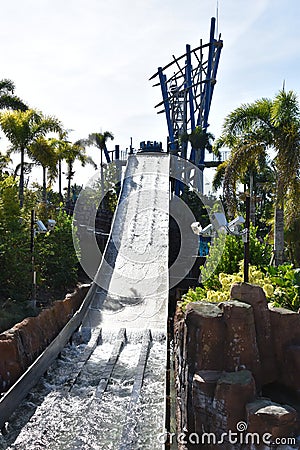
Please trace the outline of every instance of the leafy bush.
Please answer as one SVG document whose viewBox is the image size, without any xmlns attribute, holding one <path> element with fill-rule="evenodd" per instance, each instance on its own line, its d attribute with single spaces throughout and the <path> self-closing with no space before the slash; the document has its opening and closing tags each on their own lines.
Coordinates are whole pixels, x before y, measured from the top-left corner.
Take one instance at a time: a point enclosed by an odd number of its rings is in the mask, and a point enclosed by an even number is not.
<svg viewBox="0 0 300 450">
<path fill-rule="evenodd" d="M 249 283 L 261 286 L 265 293 L 267 300 L 275 306 L 284 307 L 296 311 L 300 308 L 300 269 L 293 269 L 292 265 L 285 264 L 276 268 L 270 266 L 264 271 L 255 266 L 249 266 Z M 216 303 L 226 301 L 230 299 L 230 292 L 232 284 L 238 282 L 243 282 L 243 261 L 239 263 L 240 269 L 237 273 L 233 274 L 219 273 L 218 278 L 218 288 L 213 288 L 208 284 L 202 287 L 190 288 L 186 294 L 182 298 L 181 306 L 184 310 L 188 303 L 202 300 Z"/>
<path fill-rule="evenodd" d="M 7 300 L 14 302 L 26 301 L 30 299 L 32 286 L 32 267 L 30 247 L 31 223 L 31 209 L 35 209 L 37 218 L 45 221 L 52 214 L 45 204 L 37 204 L 34 195 L 25 195 L 24 208 L 20 210 L 18 194 L 18 183 L 10 176 L 0 177 L 0 299 L 4 305 L 8 305 Z M 66 290 L 74 287 L 77 281 L 78 260 L 73 246 L 72 227 L 72 218 L 62 211 L 51 216 L 56 220 L 56 226 L 52 231 L 44 234 L 37 234 L 35 238 L 35 266 L 38 278 L 38 287 L 51 293 L 50 297 L 54 298 L 58 294 L 64 295 Z"/>
<path fill-rule="evenodd" d="M 53 230 L 45 234 L 41 234 L 36 237 L 35 251 L 38 276 L 38 283 L 41 288 L 50 288 L 56 291 L 63 293 L 68 289 L 73 288 L 77 281 L 78 261 L 76 253 L 73 245 L 72 228 L 72 218 L 61 210 L 55 218 L 56 224 Z"/>
<path fill-rule="evenodd" d="M 215 238 L 204 267 L 201 267 L 201 277 L 207 287 L 215 288 L 220 288 L 220 282 L 218 276 L 221 273 L 233 274 L 238 272 L 240 263 L 244 257 L 244 244 L 241 237 L 232 235 L 221 234 Z M 250 264 L 254 265 L 259 268 L 265 270 L 264 268 L 269 264 L 272 250 L 266 239 L 262 241 L 256 237 L 257 229 L 251 225 L 250 228 L 250 239 L 249 243 L 250 249 Z"/>
<path fill-rule="evenodd" d="M 30 244 L 30 232 L 25 220 L 21 218 L 21 211 L 19 206 L 18 193 L 18 187 L 13 177 L 9 176 L 0 179 L 0 281 L 0 298 L 4 300 L 8 299 L 21 300 L 27 300 L 30 292 L 31 280 L 31 260 L 29 242 Z"/>
<path fill-rule="evenodd" d="M 274 292 L 272 296 L 273 305 L 287 308 L 296 311 L 300 308 L 300 268 L 294 269 L 291 264 L 285 264 L 276 268 L 271 266 L 267 268 L 268 278 L 269 276 L 270 281 L 274 288 Z"/>
</svg>

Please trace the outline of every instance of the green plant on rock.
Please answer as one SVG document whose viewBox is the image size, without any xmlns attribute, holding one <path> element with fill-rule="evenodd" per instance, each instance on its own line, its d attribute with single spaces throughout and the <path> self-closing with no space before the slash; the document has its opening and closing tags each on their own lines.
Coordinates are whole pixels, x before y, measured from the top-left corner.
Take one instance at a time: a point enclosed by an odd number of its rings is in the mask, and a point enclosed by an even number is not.
<svg viewBox="0 0 300 450">
<path fill-rule="evenodd" d="M 300 308 L 300 268 L 294 269 L 292 264 L 284 264 L 276 268 L 272 266 L 268 267 L 267 272 L 269 276 L 271 282 L 274 287 L 274 291 L 272 299 L 274 306 L 283 307 L 296 311 Z"/>
<path fill-rule="evenodd" d="M 266 296 L 267 300 L 275 306 L 280 307 L 284 307 L 294 311 L 298 310 L 300 306 L 300 269 L 294 269 L 292 265 L 287 264 L 276 267 L 268 266 L 266 270 L 262 270 L 256 266 L 249 265 L 249 283 L 260 286 L 263 290 Z M 232 274 L 224 273 L 220 272 L 217 277 L 218 283 L 217 287 L 206 284 L 202 287 L 190 288 L 186 294 L 182 298 L 180 304 L 181 308 L 185 309 L 186 305 L 191 302 L 204 301 L 216 303 L 227 301 L 230 299 L 230 291 L 233 284 L 243 282 L 243 260 L 239 264 L 239 272 Z"/>
</svg>

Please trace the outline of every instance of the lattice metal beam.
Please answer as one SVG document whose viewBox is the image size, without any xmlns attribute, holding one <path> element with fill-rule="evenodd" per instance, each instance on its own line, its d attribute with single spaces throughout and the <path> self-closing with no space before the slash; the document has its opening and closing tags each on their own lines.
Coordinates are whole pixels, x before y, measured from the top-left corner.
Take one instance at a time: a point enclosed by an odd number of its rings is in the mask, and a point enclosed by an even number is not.
<svg viewBox="0 0 300 450">
<path fill-rule="evenodd" d="M 149 79 L 152 80 L 158 77 L 160 81 L 153 86 L 160 86 L 163 100 L 154 107 L 159 109 L 158 113 L 165 113 L 168 127 L 168 151 L 178 155 L 184 159 L 188 159 L 195 164 L 203 171 L 205 164 L 205 148 L 188 148 L 186 136 L 192 132 L 196 127 L 200 127 L 205 133 L 209 126 L 208 119 L 216 78 L 223 42 L 220 34 L 217 40 L 215 37 L 215 27 L 216 19 L 212 17 L 211 24 L 209 42 L 205 45 L 200 40 L 200 46 L 192 50 L 189 44 L 186 47 L 186 53 L 176 58 L 173 54 L 173 60 L 164 67 L 159 67 L 157 72 Z M 199 187 L 203 192 L 203 186 Z"/>
</svg>

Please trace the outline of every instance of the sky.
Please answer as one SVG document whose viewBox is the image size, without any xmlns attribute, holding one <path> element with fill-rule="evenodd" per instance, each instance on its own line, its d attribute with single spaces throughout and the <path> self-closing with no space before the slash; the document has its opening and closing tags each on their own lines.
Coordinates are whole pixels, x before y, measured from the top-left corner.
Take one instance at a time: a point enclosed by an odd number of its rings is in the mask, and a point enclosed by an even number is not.
<svg viewBox="0 0 300 450">
<path fill-rule="evenodd" d="M 69 135 L 70 140 L 85 138 L 92 132 L 111 131 L 116 138 L 107 145 L 112 150 L 117 143 L 122 148 L 129 147 L 131 136 L 136 149 L 142 140 L 160 140 L 166 148 L 167 127 L 164 114 L 157 115 L 154 107 L 161 99 L 159 88 L 153 88 L 149 79 L 158 69 L 172 60 L 172 54 L 178 56 L 184 53 L 186 44 L 197 47 L 201 38 L 205 44 L 209 39 L 210 19 L 218 13 L 218 32 L 222 34 L 223 46 L 209 120 L 211 133 L 218 137 L 226 115 L 242 103 L 250 102 L 262 97 L 272 97 L 284 86 L 300 95 L 300 7 L 297 0 L 186 0 L 41 0 L 1 0 L 0 47 L 1 62 L 0 79 L 8 78 L 15 82 L 17 94 L 32 107 L 61 120 L 65 128 L 73 130 Z M 81 184 L 91 176 L 94 169 L 77 166 L 74 182 Z M 98 165 L 101 159 L 95 148 L 88 151 Z M 5 141 L 2 134 L 0 150 L 5 151 Z"/>
</svg>

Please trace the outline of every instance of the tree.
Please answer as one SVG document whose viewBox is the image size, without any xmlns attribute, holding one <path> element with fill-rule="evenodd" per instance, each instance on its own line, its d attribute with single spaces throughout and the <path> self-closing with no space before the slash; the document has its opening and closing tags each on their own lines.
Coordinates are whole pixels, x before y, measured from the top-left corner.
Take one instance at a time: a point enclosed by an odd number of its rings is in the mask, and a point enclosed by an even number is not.
<svg viewBox="0 0 300 450">
<path fill-rule="evenodd" d="M 236 183 L 241 173 L 248 169 L 253 165 L 257 165 L 260 158 L 266 158 L 270 150 L 275 154 L 273 160 L 276 176 L 274 226 L 274 256 L 276 265 L 282 264 L 284 257 L 284 202 L 286 193 L 293 190 L 293 186 L 298 178 L 300 166 L 300 108 L 296 94 L 292 91 L 287 92 L 282 88 L 273 100 L 265 98 L 260 99 L 252 103 L 242 105 L 229 114 L 225 119 L 221 136 L 215 145 L 219 148 L 225 146 L 231 148 L 231 155 L 224 173 L 224 194 L 230 205 L 234 203 Z"/>
<path fill-rule="evenodd" d="M 64 146 L 61 150 L 62 150 L 60 157 L 66 161 L 67 165 L 67 178 L 68 182 L 67 191 L 67 204 L 70 203 L 71 197 L 71 181 L 75 173 L 74 170 L 74 164 L 77 159 L 83 167 L 87 164 L 92 164 L 96 169 L 97 167 L 91 157 L 86 154 L 85 150 L 86 140 L 79 140 L 74 143 L 66 142 Z"/>
<path fill-rule="evenodd" d="M 43 170 L 42 195 L 42 201 L 46 203 L 47 201 L 47 168 L 49 172 L 48 177 L 51 182 L 56 178 L 57 174 L 57 169 L 58 155 L 56 151 L 56 139 L 48 139 L 43 136 L 38 136 L 32 143 L 28 148 L 28 153 L 30 157 L 36 164 L 41 165 Z"/>
<path fill-rule="evenodd" d="M 23 207 L 24 195 L 24 159 L 25 153 L 34 140 L 42 136 L 44 136 L 49 132 L 59 132 L 61 129 L 61 123 L 55 117 L 49 116 L 44 116 L 42 113 L 32 109 L 29 109 L 25 111 L 9 111 L 0 113 L 0 125 L 4 133 L 11 143 L 11 146 L 9 152 L 20 152 L 21 156 L 21 160 L 19 188 L 19 196 L 20 206 Z"/>
<path fill-rule="evenodd" d="M 68 139 L 68 130 L 63 130 L 59 133 L 59 137 L 56 141 L 56 149 L 58 164 L 58 183 L 59 197 L 61 202 L 63 200 L 62 189 L 62 162 L 67 154 L 68 153 L 68 149 L 71 144 L 71 143 Z"/>
<path fill-rule="evenodd" d="M 107 148 L 106 143 L 109 139 L 113 140 L 114 139 L 114 135 L 110 132 L 108 131 L 103 132 L 105 133 L 91 133 L 88 138 L 88 145 L 93 145 L 97 147 L 100 150 L 101 154 L 101 168 L 103 163 L 102 156 L 102 151 L 107 152 Z"/>
<path fill-rule="evenodd" d="M 0 274 L 0 301 L 9 299 L 18 300 L 27 300 L 30 292 L 31 274 L 31 257 L 29 249 L 29 240 L 30 232 L 23 214 L 21 219 L 21 213 L 18 198 L 18 188 L 17 183 L 12 176 L 7 176 L 0 180 L 0 265 L 1 269 Z"/>
<path fill-rule="evenodd" d="M 210 153 L 213 151 L 213 147 L 212 142 L 213 142 L 215 138 L 213 134 L 204 130 L 199 126 L 198 126 L 194 128 L 194 130 L 189 134 L 188 135 L 188 140 L 191 144 L 193 148 L 198 150 L 207 149 Z"/>
<path fill-rule="evenodd" d="M 65 212 L 61 210 L 56 214 L 52 215 L 56 222 L 54 229 L 49 233 L 36 235 L 36 260 L 38 275 L 39 290 L 42 298 L 43 293 L 48 292 L 50 288 L 53 294 L 64 295 L 67 289 L 73 289 L 78 278 L 78 260 L 76 252 L 74 248 L 72 230 L 72 218 Z"/>
<path fill-rule="evenodd" d="M 103 132 L 105 133 L 91 133 L 89 136 L 88 141 L 89 145 L 93 145 L 97 147 L 100 151 L 100 161 L 101 183 L 101 190 L 102 198 L 104 195 L 104 182 L 103 161 L 103 150 L 106 155 L 108 154 L 106 143 L 109 139 L 114 140 L 114 136 L 111 132 L 107 131 Z"/>
<path fill-rule="evenodd" d="M 239 171 L 236 182 L 240 183 L 244 185 L 244 192 L 241 192 L 239 196 L 236 196 L 235 187 L 232 191 L 236 197 L 229 200 L 229 210 L 236 212 L 237 209 L 243 215 L 245 207 L 244 203 L 245 197 L 245 193 L 250 195 L 250 220 L 253 225 L 258 227 L 258 233 L 262 238 L 268 233 L 271 218 L 273 214 L 272 212 L 274 200 L 275 186 L 274 171 L 272 161 L 263 158 L 259 158 L 256 165 L 245 166 L 245 171 L 241 170 Z M 226 170 L 230 160 L 224 160 L 216 169 L 212 184 L 214 190 L 216 191 L 223 186 Z M 225 204 L 226 206 L 226 200 L 223 198 Z M 233 206 L 230 201 L 233 201 Z"/>
<path fill-rule="evenodd" d="M 8 165 L 11 161 L 10 157 L 7 155 L 0 153 L 0 177 L 1 177 Z"/>
<path fill-rule="evenodd" d="M 197 126 L 189 133 L 184 133 L 180 135 L 179 140 L 180 145 L 186 145 L 189 141 L 193 150 L 196 150 L 197 158 L 195 156 L 195 164 L 197 165 L 201 164 L 201 161 L 204 157 L 204 152 L 206 149 L 210 153 L 214 153 L 220 157 L 219 152 L 215 150 L 213 143 L 215 136 L 211 133 L 204 130 L 201 126 Z"/>
<path fill-rule="evenodd" d="M 0 81 L 0 109 L 8 109 L 25 111 L 29 108 L 28 107 L 20 98 L 14 95 L 15 86 L 13 82 L 11 80 L 7 79 L 3 79 L 1 80 Z"/>
</svg>

